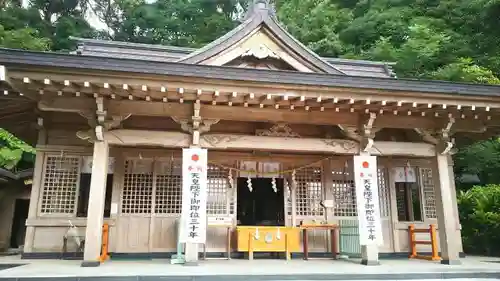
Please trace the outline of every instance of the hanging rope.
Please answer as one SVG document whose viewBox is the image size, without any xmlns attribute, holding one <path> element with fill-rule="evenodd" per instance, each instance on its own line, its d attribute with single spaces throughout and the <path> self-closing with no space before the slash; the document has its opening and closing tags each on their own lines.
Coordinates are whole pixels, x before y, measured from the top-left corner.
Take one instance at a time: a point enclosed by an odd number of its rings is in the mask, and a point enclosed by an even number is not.
<svg viewBox="0 0 500 281">
<path fill-rule="evenodd" d="M 233 170 L 241 173 L 252 174 L 257 174 L 274 177 L 272 176 L 278 176 L 282 175 L 289 174 L 297 170 L 301 170 L 315 165 L 322 162 L 323 161 L 333 158 L 333 156 L 330 156 L 325 158 L 299 167 L 295 167 L 288 170 L 269 172 L 257 172 L 253 170 L 244 170 L 228 166 L 214 162 L 210 161 L 208 161 L 208 163 L 219 167 L 231 171 Z"/>
</svg>

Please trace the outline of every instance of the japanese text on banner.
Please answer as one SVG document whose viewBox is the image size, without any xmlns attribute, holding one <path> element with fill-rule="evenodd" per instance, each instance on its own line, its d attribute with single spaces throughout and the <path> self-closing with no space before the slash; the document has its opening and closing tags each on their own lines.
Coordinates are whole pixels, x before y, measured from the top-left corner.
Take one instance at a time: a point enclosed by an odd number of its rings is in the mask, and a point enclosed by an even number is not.
<svg viewBox="0 0 500 281">
<path fill-rule="evenodd" d="M 207 192 L 207 151 L 204 149 L 183 149 L 183 178 L 182 205 L 181 224 L 179 240 L 183 243 L 205 243 L 206 239 L 206 214 Z"/>
<path fill-rule="evenodd" d="M 361 245 L 381 245 L 383 242 L 381 227 L 378 187 L 376 156 L 354 156 L 354 166 L 356 191 L 357 205 L 359 223 L 360 241 Z"/>
</svg>

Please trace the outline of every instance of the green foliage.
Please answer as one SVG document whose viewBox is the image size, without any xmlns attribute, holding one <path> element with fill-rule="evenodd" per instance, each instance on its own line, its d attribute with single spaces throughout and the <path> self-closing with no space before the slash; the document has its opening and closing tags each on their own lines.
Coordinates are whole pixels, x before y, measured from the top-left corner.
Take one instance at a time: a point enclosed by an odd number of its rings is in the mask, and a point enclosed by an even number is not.
<svg viewBox="0 0 500 281">
<path fill-rule="evenodd" d="M 462 227 L 462 232 L 464 251 L 468 254 L 474 254 L 492 256 L 498 256 L 500 252 L 500 185 L 487 185 L 485 186 L 477 186 L 465 192 L 460 192 L 458 196 L 459 214 Z"/>
<path fill-rule="evenodd" d="M 14 1 L 9 1 L 0 7 L 0 25 L 3 26 L 0 30 L 0 46 L 16 48 L 39 50 L 67 50 L 74 49 L 74 43 L 68 40 L 68 36 L 93 37 L 97 36 L 97 32 L 91 27 L 85 18 L 85 14 L 87 10 L 87 1 L 69 0 L 60 0 L 56 1 L 46 0 L 32 0 L 27 7 L 23 7 Z"/>
<path fill-rule="evenodd" d="M 0 167 L 7 169 L 12 169 L 16 167 L 20 161 L 34 162 L 35 154 L 35 149 L 21 140 L 17 138 L 13 135 L 4 129 L 0 128 Z"/>
<path fill-rule="evenodd" d="M 31 50 L 39 50 L 44 51 L 49 49 L 50 45 L 50 41 L 46 38 L 40 38 L 37 31 L 31 28 L 25 28 L 17 29 L 6 31 L 2 25 L 0 25 L 0 46 L 8 48 L 24 49 Z"/>
<path fill-rule="evenodd" d="M 445 66 L 440 68 L 431 75 L 436 78 L 441 80 L 456 81 L 479 83 L 494 84 L 500 84 L 500 79 L 494 75 L 492 71 L 484 67 L 475 64 L 471 58 L 459 58 L 457 62 L 449 64 Z"/>
<path fill-rule="evenodd" d="M 500 183 L 500 140 L 496 138 L 494 139 L 478 142 L 461 148 L 454 156 L 454 169 L 456 175 L 469 174 L 478 175 L 482 185 L 489 184 Z M 456 185 L 460 188 L 461 184 L 459 180 Z"/>
<path fill-rule="evenodd" d="M 237 11 L 237 4 L 245 1 L 231 0 L 194 0 L 190 1 L 180 0 L 158 0 L 152 3 L 140 0 L 131 0 L 107 1 L 97 0 L 96 12 L 114 33 L 110 35 L 114 40 L 144 43 L 150 43 L 181 46 L 200 47 L 223 35 L 236 26 L 237 22 L 234 17 Z"/>
<path fill-rule="evenodd" d="M 354 0 L 350 1 L 340 0 L 279 0 L 278 5 L 278 13 L 281 20 L 292 34 L 321 55 L 396 62 L 395 71 L 398 77 L 434 79 L 481 83 L 498 84 L 500 75 L 500 30 L 497 26 L 500 15 L 500 0 Z"/>
</svg>

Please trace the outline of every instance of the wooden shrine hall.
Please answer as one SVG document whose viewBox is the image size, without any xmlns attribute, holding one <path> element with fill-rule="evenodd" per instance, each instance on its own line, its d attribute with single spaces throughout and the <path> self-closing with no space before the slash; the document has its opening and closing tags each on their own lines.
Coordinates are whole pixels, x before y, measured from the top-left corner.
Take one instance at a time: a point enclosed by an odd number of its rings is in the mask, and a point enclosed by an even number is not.
<svg viewBox="0 0 500 281">
<path fill-rule="evenodd" d="M 342 221 L 358 221 L 353 166 L 353 155 L 377 155 L 378 192 L 383 241 L 378 247 L 361 247 L 363 264 L 376 264 L 381 255 L 406 255 L 410 250 L 408 226 L 424 228 L 436 223 L 442 263 L 457 264 L 462 250 L 452 159 L 455 145 L 496 135 L 500 120 L 500 86 L 398 79 L 388 63 L 320 57 L 290 35 L 278 21 L 268 1 L 255 0 L 239 27 L 200 49 L 73 38 L 78 42 L 78 49 L 69 54 L 0 49 L 0 125 L 37 147 L 23 257 L 60 257 L 63 240 L 71 226 L 78 228 L 81 240 L 85 240 L 83 265 L 99 265 L 103 222 L 109 225 L 109 255 L 168 257 L 177 252 L 177 224 L 182 210 L 182 148 L 200 147 L 208 150 L 207 183 L 207 238 L 204 248 L 209 256 L 238 251 L 238 243 L 227 244 L 227 238 L 244 226 L 266 229 L 281 227 L 293 230 L 302 224 L 337 225 Z M 331 252 L 330 233 L 314 228 L 307 232 L 308 252 L 318 254 Z M 294 245 L 302 251 L 301 237 L 292 235 Z M 68 251 L 78 251 L 78 243 L 68 243 Z M 198 247 L 190 256 L 194 261 L 203 247 Z M 430 252 L 430 246 L 419 250 Z"/>
</svg>

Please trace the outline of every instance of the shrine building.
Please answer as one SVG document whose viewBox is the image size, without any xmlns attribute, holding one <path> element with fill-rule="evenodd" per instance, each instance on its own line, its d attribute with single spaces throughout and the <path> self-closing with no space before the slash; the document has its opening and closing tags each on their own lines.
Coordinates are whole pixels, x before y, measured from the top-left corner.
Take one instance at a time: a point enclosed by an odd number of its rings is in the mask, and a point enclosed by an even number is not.
<svg viewBox="0 0 500 281">
<path fill-rule="evenodd" d="M 409 225 L 424 228 L 436 224 L 442 263 L 458 264 L 462 249 L 452 160 L 453 146 L 496 135 L 500 120 L 500 86 L 403 79 L 396 78 L 391 63 L 320 57 L 294 38 L 279 22 L 267 1 L 256 0 L 239 26 L 200 49 L 75 38 L 79 47 L 69 54 L 8 49 L 0 49 L 0 125 L 37 147 L 23 253 L 24 258 L 52 258 L 60 256 L 64 238 L 70 226 L 76 226 L 82 233 L 79 241 L 85 239 L 83 265 L 97 265 L 101 249 L 101 230 L 104 222 L 109 225 L 109 251 L 111 256 L 170 257 L 178 251 L 177 234 L 182 205 L 182 148 L 197 147 L 208 149 L 207 182 L 207 242 L 195 252 L 205 251 L 209 257 L 237 251 L 236 238 L 227 246 L 228 235 L 234 237 L 239 227 L 270 229 L 274 227 L 298 227 L 303 223 L 325 225 L 356 225 L 358 214 L 353 155 L 377 155 L 378 196 L 382 239 L 379 247 L 361 247 L 360 256 L 365 264 L 375 263 L 384 256 L 407 256 L 410 250 Z M 307 234 L 309 255 L 326 255 L 332 250 L 329 232 L 312 229 Z M 77 243 L 68 243 L 66 251 L 77 252 Z M 418 251 L 431 252 L 429 244 Z"/>
</svg>

